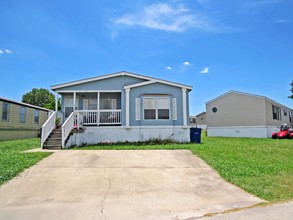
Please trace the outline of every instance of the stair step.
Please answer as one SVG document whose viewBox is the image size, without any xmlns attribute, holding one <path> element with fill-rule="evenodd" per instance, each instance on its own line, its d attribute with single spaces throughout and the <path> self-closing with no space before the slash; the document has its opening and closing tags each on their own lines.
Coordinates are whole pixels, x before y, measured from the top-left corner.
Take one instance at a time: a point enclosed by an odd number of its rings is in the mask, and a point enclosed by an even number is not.
<svg viewBox="0 0 293 220">
<path fill-rule="evenodd" d="M 50 147 L 52 146 L 48 147 L 44 146 L 43 149 L 52 150 L 60 150 L 62 148 L 60 147 Z"/>
<path fill-rule="evenodd" d="M 46 140 L 55 140 L 62 141 L 62 138 L 60 137 L 50 137 Z"/>
</svg>

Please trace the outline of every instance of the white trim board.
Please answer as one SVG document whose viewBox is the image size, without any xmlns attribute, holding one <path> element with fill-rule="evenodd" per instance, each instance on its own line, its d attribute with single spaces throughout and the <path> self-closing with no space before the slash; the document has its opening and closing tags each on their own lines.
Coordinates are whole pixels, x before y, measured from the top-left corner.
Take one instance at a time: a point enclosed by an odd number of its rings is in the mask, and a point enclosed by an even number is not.
<svg viewBox="0 0 293 220">
<path fill-rule="evenodd" d="M 84 79 L 70 82 L 51 86 L 51 89 L 54 91 L 58 89 L 70 86 L 82 84 L 90 82 L 97 81 L 101 80 L 115 77 L 120 76 L 128 76 L 132 77 L 146 80 L 151 81 L 159 82 L 165 84 L 171 85 L 188 89 L 188 90 L 192 90 L 192 86 L 190 86 L 182 84 L 172 82 L 151 77 L 141 75 L 128 72 L 124 71 L 120 71 L 122 72 L 118 72 L 101 76 Z"/>
</svg>

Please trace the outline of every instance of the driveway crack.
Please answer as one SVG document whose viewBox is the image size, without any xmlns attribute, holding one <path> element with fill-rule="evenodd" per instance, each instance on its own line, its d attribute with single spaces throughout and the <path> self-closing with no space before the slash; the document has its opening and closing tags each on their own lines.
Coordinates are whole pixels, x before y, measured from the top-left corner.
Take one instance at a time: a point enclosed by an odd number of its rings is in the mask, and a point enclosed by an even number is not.
<svg viewBox="0 0 293 220">
<path fill-rule="evenodd" d="M 108 181 L 108 185 L 107 190 L 103 196 L 103 197 L 100 204 L 101 208 L 100 212 L 101 212 L 104 217 L 105 220 L 106 218 L 106 217 L 104 213 L 104 206 L 105 200 L 106 200 L 109 193 L 111 189 L 111 182 L 110 178 L 107 178 L 105 174 L 105 167 L 104 169 L 104 179 Z"/>
</svg>

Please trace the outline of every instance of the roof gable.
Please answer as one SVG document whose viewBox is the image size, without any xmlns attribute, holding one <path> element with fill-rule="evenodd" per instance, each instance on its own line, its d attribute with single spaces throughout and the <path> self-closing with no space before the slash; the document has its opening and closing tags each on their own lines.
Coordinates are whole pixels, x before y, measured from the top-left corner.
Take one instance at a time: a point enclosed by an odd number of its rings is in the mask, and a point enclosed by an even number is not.
<svg viewBox="0 0 293 220">
<path fill-rule="evenodd" d="M 108 79 L 119 76 L 126 76 L 133 77 L 139 79 L 145 80 L 145 82 L 125 86 L 125 88 L 130 88 L 142 86 L 147 84 L 156 83 L 161 83 L 178 87 L 185 88 L 189 90 L 193 89 L 192 88 L 191 86 L 183 85 L 185 84 L 180 84 L 168 81 L 155 78 L 141 75 L 128 72 L 124 71 L 120 71 L 122 72 L 118 72 L 110 74 L 99 76 L 91 78 L 84 79 L 56 85 L 51 86 L 51 89 L 54 91 L 58 89 L 60 89 L 71 86 L 78 85 L 86 83 Z"/>
<path fill-rule="evenodd" d="M 231 94 L 237 94 L 241 95 L 248 96 L 261 99 L 271 102 L 289 109 L 292 109 L 288 107 L 273 100 L 265 96 L 262 96 L 249 93 L 241 92 L 233 90 L 231 90 L 211 100 L 206 102 L 206 104 L 208 104 L 224 97 Z"/>
<path fill-rule="evenodd" d="M 12 100 L 6 98 L 0 97 L 0 101 L 11 103 L 22 106 L 29 107 L 31 108 L 40 110 L 50 112 L 48 111 L 53 111 L 49 109 L 48 109 L 33 105 L 25 103 Z"/>
</svg>

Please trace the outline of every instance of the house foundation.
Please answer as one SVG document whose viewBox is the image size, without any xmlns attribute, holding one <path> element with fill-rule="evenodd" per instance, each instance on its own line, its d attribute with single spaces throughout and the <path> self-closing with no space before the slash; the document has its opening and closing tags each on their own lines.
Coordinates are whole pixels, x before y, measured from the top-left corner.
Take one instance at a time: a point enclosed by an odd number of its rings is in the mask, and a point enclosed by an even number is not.
<svg viewBox="0 0 293 220">
<path fill-rule="evenodd" d="M 160 126 L 162 127 L 154 126 L 141 126 L 126 128 L 128 127 L 114 126 L 109 126 L 105 127 L 101 126 L 102 127 L 84 127 L 82 132 L 73 132 L 66 143 L 66 147 L 87 145 L 91 145 L 99 143 L 124 142 L 130 142 L 145 141 L 153 139 L 161 139 L 163 140 L 168 139 L 173 140 L 179 142 L 190 142 L 190 132 L 189 127 L 175 126 Z"/>
</svg>

